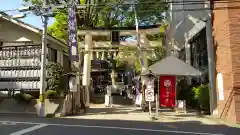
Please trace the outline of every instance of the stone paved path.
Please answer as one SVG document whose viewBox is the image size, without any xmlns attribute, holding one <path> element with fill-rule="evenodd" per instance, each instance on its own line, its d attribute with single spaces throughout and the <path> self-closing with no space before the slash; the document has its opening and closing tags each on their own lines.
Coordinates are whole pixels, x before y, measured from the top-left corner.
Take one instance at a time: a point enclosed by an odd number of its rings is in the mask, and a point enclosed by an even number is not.
<svg viewBox="0 0 240 135">
<path fill-rule="evenodd" d="M 122 120 L 141 121 L 150 121 L 149 113 L 147 112 L 142 112 L 139 107 L 127 106 L 117 105 L 113 105 L 113 107 L 106 107 L 102 104 L 90 104 L 91 108 L 89 108 L 86 114 L 83 114 L 79 116 L 70 116 L 66 118 L 86 119 L 90 119 L 109 120 Z M 164 110 L 164 112 L 160 110 L 159 115 L 155 117 L 158 119 L 153 121 L 156 122 L 171 122 L 190 121 L 199 121 L 205 124 L 219 124 L 215 122 L 206 118 L 198 116 L 196 113 L 178 114 L 176 112 L 168 110 Z M 154 110 L 153 115 L 155 115 L 155 111 Z"/>
</svg>

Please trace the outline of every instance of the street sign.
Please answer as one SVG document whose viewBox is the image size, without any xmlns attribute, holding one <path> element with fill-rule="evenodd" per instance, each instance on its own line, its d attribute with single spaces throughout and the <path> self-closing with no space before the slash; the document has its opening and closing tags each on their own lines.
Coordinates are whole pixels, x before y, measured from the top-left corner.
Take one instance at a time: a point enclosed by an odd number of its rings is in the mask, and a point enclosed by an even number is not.
<svg viewBox="0 0 240 135">
<path fill-rule="evenodd" d="M 154 88 L 149 88 L 145 89 L 145 100 L 148 101 L 154 101 Z"/>
</svg>

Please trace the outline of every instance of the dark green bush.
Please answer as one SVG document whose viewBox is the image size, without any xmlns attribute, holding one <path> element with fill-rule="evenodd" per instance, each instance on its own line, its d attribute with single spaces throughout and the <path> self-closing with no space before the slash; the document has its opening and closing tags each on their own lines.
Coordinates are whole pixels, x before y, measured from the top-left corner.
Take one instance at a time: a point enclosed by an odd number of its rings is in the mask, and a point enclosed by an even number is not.
<svg viewBox="0 0 240 135">
<path fill-rule="evenodd" d="M 48 78 L 47 79 L 47 89 L 52 90 L 58 90 L 58 89 L 60 86 L 61 81 L 60 83 L 61 78 L 63 75 L 64 70 L 61 64 L 59 63 L 52 63 L 46 66 L 47 74 Z"/>
<path fill-rule="evenodd" d="M 22 102 L 26 103 L 30 103 L 32 99 L 33 99 L 35 98 L 31 95 L 26 93 L 18 93 L 14 95 L 14 99 L 18 101 L 19 103 Z"/>
<path fill-rule="evenodd" d="M 33 99 L 33 96 L 29 94 L 25 93 L 22 95 L 25 101 L 29 101 Z"/>
<path fill-rule="evenodd" d="M 45 98 L 48 99 L 57 98 L 58 96 L 58 94 L 56 90 L 47 90 L 44 94 Z"/>
<path fill-rule="evenodd" d="M 20 102 L 23 101 L 23 97 L 21 93 L 16 93 L 18 94 L 15 94 L 13 98 L 18 101 Z"/>
<path fill-rule="evenodd" d="M 186 104 L 188 108 L 198 108 L 198 104 L 196 100 L 194 98 L 194 92 L 192 91 L 193 87 L 192 85 L 187 84 L 187 83 L 186 79 L 182 78 L 180 78 L 178 79 L 177 88 L 177 99 L 180 100 L 186 100 Z"/>
<path fill-rule="evenodd" d="M 205 111 L 209 111 L 210 108 L 209 103 L 209 90 L 208 85 L 204 84 L 201 85 L 196 87 L 193 87 L 194 97 L 194 99 L 198 101 L 199 107 L 200 109 Z"/>
</svg>

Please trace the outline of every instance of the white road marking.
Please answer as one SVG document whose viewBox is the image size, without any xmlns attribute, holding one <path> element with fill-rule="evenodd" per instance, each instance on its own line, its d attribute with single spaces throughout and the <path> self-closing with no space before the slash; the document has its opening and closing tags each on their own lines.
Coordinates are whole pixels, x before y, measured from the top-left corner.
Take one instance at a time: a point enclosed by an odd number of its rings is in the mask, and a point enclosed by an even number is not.
<svg viewBox="0 0 240 135">
<path fill-rule="evenodd" d="M 117 129 L 122 130 L 139 131 L 155 132 L 166 133 L 173 133 L 180 134 L 197 135 L 224 135 L 226 134 L 219 133 L 213 134 L 215 133 L 193 132 L 182 131 L 172 130 L 165 130 L 151 129 L 147 129 L 133 128 L 119 127 L 103 126 L 99 126 L 83 125 L 76 125 L 60 124 L 44 123 L 25 122 L 6 121 L 0 121 L 1 122 L 13 122 L 19 124 L 26 124 L 33 125 L 33 124 L 38 125 L 24 130 L 27 130 L 27 132 L 26 131 L 21 134 L 10 134 L 11 135 L 22 135 L 24 133 L 25 133 L 30 132 L 43 127 L 48 126 L 57 126 L 68 127 L 72 127 L 89 128 L 93 128 L 110 129 Z"/>
<path fill-rule="evenodd" d="M 14 122 L 0 122 L 0 125 L 16 125 L 16 123 Z"/>
<path fill-rule="evenodd" d="M 28 128 L 15 132 L 10 134 L 11 135 L 22 135 L 26 133 L 31 132 L 33 131 L 47 126 L 47 124 L 42 124 L 38 125 Z"/>
</svg>

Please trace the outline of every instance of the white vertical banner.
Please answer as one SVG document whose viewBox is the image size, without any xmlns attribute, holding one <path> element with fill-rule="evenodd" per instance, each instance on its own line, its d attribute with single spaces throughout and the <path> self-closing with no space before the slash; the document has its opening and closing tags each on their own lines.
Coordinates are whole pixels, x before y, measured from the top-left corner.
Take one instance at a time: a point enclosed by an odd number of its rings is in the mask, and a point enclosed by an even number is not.
<svg viewBox="0 0 240 135">
<path fill-rule="evenodd" d="M 224 92 L 223 79 L 223 74 L 222 73 L 218 73 L 217 76 L 217 87 L 219 96 L 219 100 L 224 100 Z"/>
</svg>

